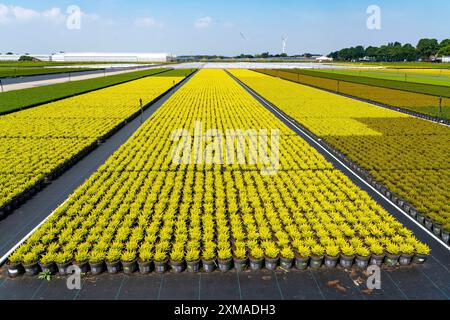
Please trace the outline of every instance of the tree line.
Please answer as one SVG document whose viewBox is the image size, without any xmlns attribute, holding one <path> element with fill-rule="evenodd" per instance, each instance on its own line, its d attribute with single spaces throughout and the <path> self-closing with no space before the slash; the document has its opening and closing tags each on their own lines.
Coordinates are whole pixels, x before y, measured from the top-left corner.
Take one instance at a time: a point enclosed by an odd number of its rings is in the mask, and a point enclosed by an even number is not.
<svg viewBox="0 0 450 320">
<path fill-rule="evenodd" d="M 336 60 L 345 60 L 343 61 L 359 60 L 364 58 L 368 58 L 373 61 L 397 62 L 400 61 L 416 61 L 420 59 L 424 61 L 430 61 L 439 56 L 446 56 L 450 55 L 450 39 L 445 39 L 440 42 L 436 39 L 426 39 L 421 39 L 415 47 L 408 43 L 403 45 L 399 42 L 387 43 L 389 44 L 378 47 L 370 46 L 365 49 L 362 45 L 354 47 L 346 48 L 330 53 L 328 56 Z"/>
</svg>

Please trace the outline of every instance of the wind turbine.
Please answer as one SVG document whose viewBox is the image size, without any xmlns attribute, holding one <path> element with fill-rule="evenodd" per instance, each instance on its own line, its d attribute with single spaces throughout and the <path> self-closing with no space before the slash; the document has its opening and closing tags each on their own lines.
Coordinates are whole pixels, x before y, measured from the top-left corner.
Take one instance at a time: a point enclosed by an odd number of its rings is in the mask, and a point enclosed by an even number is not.
<svg viewBox="0 0 450 320">
<path fill-rule="evenodd" d="M 286 53 L 286 49 L 288 37 L 284 36 L 282 36 L 282 46 L 283 48 L 282 53 L 284 54 Z"/>
</svg>

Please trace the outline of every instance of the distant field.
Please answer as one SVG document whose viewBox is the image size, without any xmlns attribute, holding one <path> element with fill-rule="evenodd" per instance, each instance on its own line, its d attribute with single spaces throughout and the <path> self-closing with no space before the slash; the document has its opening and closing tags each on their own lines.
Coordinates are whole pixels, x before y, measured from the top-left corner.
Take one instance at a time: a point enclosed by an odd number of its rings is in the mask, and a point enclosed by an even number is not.
<svg viewBox="0 0 450 320">
<path fill-rule="evenodd" d="M 316 70 L 321 72 L 345 75 L 374 78 L 407 82 L 420 83 L 443 86 L 450 86 L 450 70 L 444 69 L 381 69 L 373 70 L 363 69 L 359 70 L 351 69 L 326 69 L 322 70 Z"/>
<path fill-rule="evenodd" d="M 362 84 L 406 91 L 437 96 L 450 97 L 449 85 L 437 85 L 428 83 L 408 82 L 395 80 L 379 77 L 359 76 L 358 71 L 353 71 L 357 74 L 346 74 L 337 72 L 333 72 L 329 70 L 320 70 L 316 69 L 312 70 L 298 69 L 293 69 L 288 72 L 299 73 L 305 75 L 319 77 L 336 80 L 345 81 Z"/>
<path fill-rule="evenodd" d="M 334 63 L 337 65 L 361 66 L 382 66 L 390 68 L 420 68 L 443 69 L 450 69 L 450 63 L 439 63 L 419 62 L 348 62 L 344 63 Z"/>
<path fill-rule="evenodd" d="M 16 77 L 27 76 L 40 75 L 53 74 L 73 72 L 77 72 L 97 70 L 92 68 L 54 68 L 32 67 L 34 68 L 28 67 L 13 68 L 7 67 L 0 67 L 0 78 Z"/>
<path fill-rule="evenodd" d="M 153 69 L 149 70 L 145 70 L 98 78 L 46 86 L 0 93 L 0 114 L 8 113 L 25 108 L 63 98 L 114 85 L 161 73 L 161 75 L 172 77 L 181 76 L 192 73 L 195 70 L 190 70 L 182 69 L 178 70 L 162 69 Z"/>
</svg>

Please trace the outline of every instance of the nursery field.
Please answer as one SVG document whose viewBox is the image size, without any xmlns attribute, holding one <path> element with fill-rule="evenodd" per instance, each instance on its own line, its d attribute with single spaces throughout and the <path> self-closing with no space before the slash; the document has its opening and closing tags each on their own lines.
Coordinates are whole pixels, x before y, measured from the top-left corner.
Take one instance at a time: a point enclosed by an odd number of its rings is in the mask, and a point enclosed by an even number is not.
<svg viewBox="0 0 450 320">
<path fill-rule="evenodd" d="M 292 81 L 340 93 L 386 105 L 393 107 L 400 108 L 443 119 L 450 119 L 450 91 L 447 87 L 416 83 L 407 83 L 396 81 L 330 73 L 324 72 L 305 70 L 288 71 L 276 70 L 257 70 L 260 72 Z"/>
<path fill-rule="evenodd" d="M 365 103 L 277 78 L 246 70 L 230 71 L 243 82 L 315 134 L 321 137 L 371 174 L 376 180 L 407 201 L 438 226 L 443 226 L 444 230 L 450 231 L 450 128 L 445 126 Z"/>
<path fill-rule="evenodd" d="M 415 254 L 428 254 L 429 248 L 415 238 L 413 234 L 353 183 L 307 143 L 262 106 L 223 70 L 201 70 L 162 105 L 119 150 L 114 153 L 33 235 L 10 256 L 9 264 L 25 264 L 29 270 L 39 262 L 44 269 L 57 263 L 62 269 L 72 262 L 84 268 L 89 264 L 94 273 L 101 272 L 107 266 L 113 272 L 120 269 L 120 262 L 125 271 L 130 272 L 137 268 L 137 261 L 142 271 L 148 272 L 152 262 L 160 272 L 170 264 L 176 270 L 182 270 L 184 261 L 194 270 L 203 259 L 203 268 L 214 268 L 216 258 L 222 271 L 231 268 L 233 258 L 236 269 L 250 256 L 254 268 L 261 268 L 264 258 L 267 267 L 277 265 L 279 257 L 285 269 L 292 265 L 292 259 L 297 256 L 300 268 L 321 266 L 324 254 L 333 261 L 338 258 L 351 265 L 355 256 L 367 263 L 371 254 L 380 255 L 389 254 L 388 263 L 396 263 L 400 254 L 410 258 Z M 231 141 L 237 151 L 222 144 L 222 133 L 231 130 L 268 130 L 273 136 L 262 142 L 250 133 L 233 135 Z M 279 141 L 279 164 L 273 157 L 272 150 Z M 244 161 L 232 161 L 240 153 Z M 214 128 L 201 140 L 202 133 Z M 179 155 L 179 161 L 173 161 L 173 155 Z M 261 161 L 252 162 L 253 157 L 260 157 Z"/>
<path fill-rule="evenodd" d="M 443 86 L 450 86 L 450 69 L 374 69 L 361 69 L 357 70 L 353 69 L 330 69 L 322 70 L 318 69 L 314 71 L 334 74 L 373 78 L 399 81 L 420 83 Z"/>
<path fill-rule="evenodd" d="M 173 70 L 169 69 L 150 69 L 140 71 L 132 72 L 109 76 L 71 82 L 18 90 L 0 93 L 0 114 L 7 113 L 60 99 L 119 84 L 149 76 L 161 74 L 163 76 L 171 77 L 172 76 L 186 76 L 194 71 L 190 69 Z"/>
<path fill-rule="evenodd" d="M 146 78 L 47 104 L 0 117 L 0 208 L 16 200 L 25 193 L 34 191 L 37 185 L 42 184 L 44 179 L 61 170 L 68 165 L 81 153 L 87 151 L 101 138 L 105 136 L 140 110 L 139 101 L 140 97 L 145 104 L 150 102 L 168 90 L 184 77 L 148 77 Z"/>
<path fill-rule="evenodd" d="M 74 73 L 78 72 L 87 71 L 97 70 L 99 69 L 85 68 L 62 68 L 64 69 L 58 68 L 22 68 L 18 68 L 0 67 L 0 78 L 15 77 L 29 76 L 38 75 L 44 75 L 51 74 L 66 73 L 70 72 Z"/>
</svg>

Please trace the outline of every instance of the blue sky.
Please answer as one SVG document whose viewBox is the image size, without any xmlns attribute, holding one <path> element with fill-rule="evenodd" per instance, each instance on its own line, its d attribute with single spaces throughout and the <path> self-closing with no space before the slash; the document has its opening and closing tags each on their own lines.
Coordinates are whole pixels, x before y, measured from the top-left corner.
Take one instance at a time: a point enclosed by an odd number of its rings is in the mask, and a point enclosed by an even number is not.
<svg viewBox="0 0 450 320">
<path fill-rule="evenodd" d="M 340 0 L 302 1 L 282 0 L 213 1 L 111 0 L 78 0 L 64 1 L 42 0 L 0 0 L 0 52 L 12 51 L 18 53 L 30 52 L 37 53 L 47 53 L 61 51 L 164 52 L 176 54 L 216 54 L 233 55 L 243 53 L 257 53 L 265 51 L 280 53 L 282 47 L 281 36 L 288 36 L 287 50 L 289 54 L 309 52 L 327 54 L 331 51 L 354 45 L 377 45 L 393 41 L 416 44 L 421 37 L 450 38 L 450 1 L 446 0 L 390 0 Z M 71 5 L 78 5 L 82 12 L 81 30 L 70 30 L 66 27 L 67 9 Z M 381 10 L 381 30 L 369 30 L 366 26 L 368 15 L 366 11 L 369 5 L 378 5 Z"/>
</svg>

